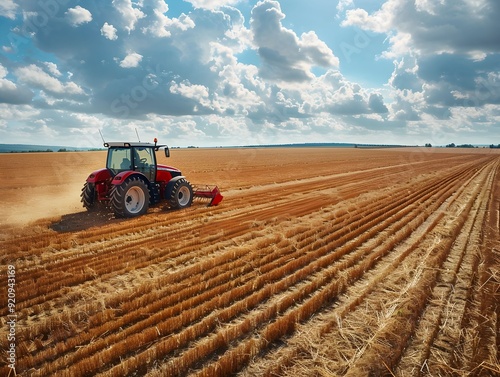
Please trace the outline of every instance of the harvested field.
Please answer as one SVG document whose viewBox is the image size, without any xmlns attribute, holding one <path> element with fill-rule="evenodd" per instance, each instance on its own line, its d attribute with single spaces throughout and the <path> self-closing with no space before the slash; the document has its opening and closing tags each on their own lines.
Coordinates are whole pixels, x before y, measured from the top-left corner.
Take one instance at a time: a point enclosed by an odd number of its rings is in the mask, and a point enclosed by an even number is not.
<svg viewBox="0 0 500 377">
<path fill-rule="evenodd" d="M 17 375 L 28 376 L 479 376 L 499 376 L 500 309 L 500 153 L 490 149 L 287 149 L 200 149 L 172 150 L 172 158 L 159 161 L 180 168 L 191 182 L 218 184 L 225 198 L 217 208 L 198 204 L 179 212 L 157 207 L 138 219 L 116 219 L 108 213 L 88 214 L 80 209 L 79 192 L 87 175 L 104 164 L 105 152 L 0 155 L 3 176 L 0 189 L 5 209 L 1 233 L 0 375 L 16 375 L 8 366 L 9 307 L 7 303 L 8 272 L 15 269 L 15 368 Z"/>
</svg>

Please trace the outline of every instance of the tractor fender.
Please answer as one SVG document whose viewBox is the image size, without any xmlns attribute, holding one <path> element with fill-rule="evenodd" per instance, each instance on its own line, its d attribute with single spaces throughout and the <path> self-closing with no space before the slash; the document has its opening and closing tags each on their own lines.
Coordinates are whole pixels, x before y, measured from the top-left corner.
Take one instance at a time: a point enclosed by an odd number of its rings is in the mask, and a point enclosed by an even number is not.
<svg viewBox="0 0 500 377">
<path fill-rule="evenodd" d="M 111 173 L 107 168 L 103 168 L 103 169 L 98 170 L 91 173 L 88 177 L 86 181 L 89 183 L 94 183 L 94 184 L 105 181 L 111 178 L 112 177 Z"/>
<path fill-rule="evenodd" d="M 149 181 L 145 175 L 139 172 L 135 171 L 125 171 L 118 173 L 113 179 L 111 183 L 113 185 L 120 185 L 124 182 L 130 177 L 137 177 L 142 180 L 149 186 L 150 182 Z"/>
</svg>

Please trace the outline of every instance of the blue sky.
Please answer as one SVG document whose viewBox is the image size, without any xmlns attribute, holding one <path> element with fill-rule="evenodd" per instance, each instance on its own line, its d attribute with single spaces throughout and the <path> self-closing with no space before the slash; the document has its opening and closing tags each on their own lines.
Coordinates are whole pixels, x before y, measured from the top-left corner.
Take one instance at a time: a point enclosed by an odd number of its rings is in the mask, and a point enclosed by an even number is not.
<svg viewBox="0 0 500 377">
<path fill-rule="evenodd" d="M 500 3 L 495 0 L 339 0 L 280 0 L 189 0 L 184 1 L 142 0 L 3 0 L 0 4 L 0 143 L 16 143 L 97 147 L 101 145 L 100 129 L 107 140 L 135 140 L 137 130 L 143 141 L 155 138 L 172 146 L 205 146 L 313 142 L 339 142 L 409 144 L 500 144 Z"/>
</svg>

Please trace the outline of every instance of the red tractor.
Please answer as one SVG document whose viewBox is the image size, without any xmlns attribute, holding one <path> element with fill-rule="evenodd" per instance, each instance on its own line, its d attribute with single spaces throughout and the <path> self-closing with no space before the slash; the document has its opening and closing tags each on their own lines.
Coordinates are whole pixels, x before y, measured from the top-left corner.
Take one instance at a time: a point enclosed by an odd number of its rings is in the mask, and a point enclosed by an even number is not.
<svg viewBox="0 0 500 377">
<path fill-rule="evenodd" d="M 81 200 L 85 208 L 90 211 L 98 207 L 100 203 L 107 204 L 113 211 L 117 217 L 135 217 L 146 213 L 150 205 L 154 205 L 163 201 L 173 208 L 179 209 L 188 207 L 192 204 L 193 198 L 201 198 L 210 200 L 209 206 L 214 206 L 219 204 L 223 198 L 217 186 L 192 186 L 178 169 L 169 166 L 157 164 L 156 153 L 163 146 L 166 158 L 170 156 L 169 148 L 164 145 L 158 145 L 155 137 L 154 144 L 137 142 L 117 142 L 103 143 L 108 149 L 106 168 L 95 171 L 88 176 L 81 193 Z"/>
</svg>

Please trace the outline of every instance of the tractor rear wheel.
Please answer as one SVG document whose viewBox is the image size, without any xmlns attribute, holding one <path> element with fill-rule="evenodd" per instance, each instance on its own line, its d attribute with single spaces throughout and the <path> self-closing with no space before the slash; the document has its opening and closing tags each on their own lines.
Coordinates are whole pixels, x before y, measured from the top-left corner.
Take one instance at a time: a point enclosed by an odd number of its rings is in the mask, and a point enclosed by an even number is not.
<svg viewBox="0 0 500 377">
<path fill-rule="evenodd" d="M 95 185 L 92 183 L 86 182 L 83 187 L 82 190 L 80 197 L 81 195 L 81 202 L 83 203 L 83 207 L 87 209 L 89 211 L 96 209 L 95 190 Z"/>
<path fill-rule="evenodd" d="M 149 190 L 147 184 L 142 180 L 136 177 L 128 177 L 121 185 L 117 185 L 112 188 L 110 196 L 110 203 L 116 216 L 121 217 L 133 217 L 142 215 L 147 212 L 149 205 Z"/>
<path fill-rule="evenodd" d="M 186 179 L 182 178 L 168 184 L 166 190 L 166 198 L 172 208 L 179 209 L 185 208 L 191 206 L 193 199 L 193 191 L 190 183 Z"/>
</svg>

